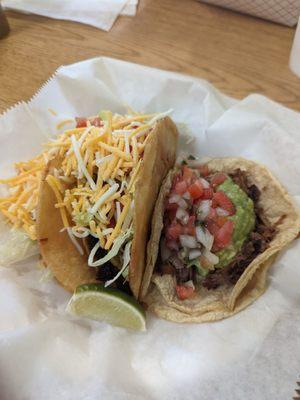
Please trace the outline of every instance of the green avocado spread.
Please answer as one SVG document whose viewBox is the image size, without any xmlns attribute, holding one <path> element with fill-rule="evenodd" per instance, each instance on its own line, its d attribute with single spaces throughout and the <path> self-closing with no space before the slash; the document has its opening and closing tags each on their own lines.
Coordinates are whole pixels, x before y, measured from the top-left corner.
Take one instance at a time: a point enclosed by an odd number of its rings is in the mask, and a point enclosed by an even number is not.
<svg viewBox="0 0 300 400">
<path fill-rule="evenodd" d="M 234 222 L 234 228 L 231 245 L 216 253 L 219 258 L 219 262 L 216 266 L 216 268 L 220 268 L 224 267 L 230 263 L 238 252 L 239 252 L 251 231 L 254 229 L 255 221 L 255 215 L 253 202 L 242 189 L 229 178 L 218 186 L 217 191 L 223 191 L 233 203 L 236 209 L 236 213 L 228 218 Z"/>
</svg>

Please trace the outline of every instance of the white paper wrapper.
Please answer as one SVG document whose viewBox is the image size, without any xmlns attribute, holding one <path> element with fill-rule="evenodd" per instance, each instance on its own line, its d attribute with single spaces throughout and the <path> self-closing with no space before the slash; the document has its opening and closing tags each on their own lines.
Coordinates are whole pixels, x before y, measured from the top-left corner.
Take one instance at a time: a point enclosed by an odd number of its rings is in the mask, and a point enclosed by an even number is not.
<svg viewBox="0 0 300 400">
<path fill-rule="evenodd" d="M 293 72 L 300 77 L 300 17 L 298 23 L 296 30 L 290 56 L 290 67 Z"/>
<path fill-rule="evenodd" d="M 230 319 L 209 324 L 189 325 L 173 324 L 148 315 L 148 330 L 144 333 L 135 333 L 101 323 L 74 319 L 63 312 L 70 296 L 53 281 L 40 282 L 41 273 L 36 267 L 37 260 L 33 259 L 8 268 L 0 268 L 0 400 L 38 400 L 155 399 L 267 399 L 292 399 L 300 369 L 300 318 L 299 314 L 300 294 L 299 243 L 295 242 L 279 259 L 269 273 L 269 287 L 265 294 L 249 308 Z M 101 109 L 109 109 L 120 113 L 126 111 L 126 104 L 139 111 L 154 112 L 174 108 L 173 117 L 176 123 L 185 125 L 184 132 L 188 130 L 195 139 L 188 147 L 183 145 L 186 140 L 182 135 L 180 148 L 201 156 L 243 156 L 266 164 L 296 199 L 300 200 L 300 119 L 300 115 L 258 95 L 252 95 L 239 102 L 222 95 L 206 82 L 199 79 L 105 58 L 99 58 L 61 68 L 28 104 L 22 103 L 0 117 L 0 168 L 2 175 L 7 176 L 12 172 L 12 162 L 35 155 L 46 138 L 55 133 L 56 122 L 66 117 L 93 115 Z M 55 118 L 49 111 L 50 107 L 59 114 Z"/>
<path fill-rule="evenodd" d="M 120 14 L 134 16 L 136 11 L 138 0 L 54 0 L 3 0 L 2 2 L 4 7 L 26 13 L 30 13 L 37 14 L 52 18 L 75 21 L 91 25 L 106 31 L 110 30 L 115 21 Z"/>
</svg>

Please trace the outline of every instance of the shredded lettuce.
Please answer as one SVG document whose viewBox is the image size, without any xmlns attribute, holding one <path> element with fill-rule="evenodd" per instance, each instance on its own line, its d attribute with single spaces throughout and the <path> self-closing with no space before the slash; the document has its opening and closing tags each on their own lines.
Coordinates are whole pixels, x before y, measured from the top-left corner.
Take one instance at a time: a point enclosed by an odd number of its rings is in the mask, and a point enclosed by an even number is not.
<svg viewBox="0 0 300 400">
<path fill-rule="evenodd" d="M 110 285 L 118 279 L 123 273 L 126 269 L 126 267 L 128 271 L 128 267 L 130 260 L 130 252 L 132 241 L 128 241 L 130 242 L 127 242 L 124 249 L 123 260 L 123 264 L 121 269 L 114 278 L 110 280 L 105 282 L 105 287 L 109 286 Z"/>
<path fill-rule="evenodd" d="M 94 262 L 94 258 L 96 253 L 100 246 L 100 242 L 97 242 L 97 243 L 91 251 L 88 260 L 88 265 L 91 267 L 97 267 L 104 264 L 110 260 L 117 255 L 120 249 L 125 242 L 131 237 L 133 233 L 132 228 L 131 230 L 130 228 L 126 230 L 116 238 L 112 247 L 110 251 L 102 258 Z"/>
<path fill-rule="evenodd" d="M 30 239 L 28 235 L 22 230 L 18 229 L 10 229 L 5 235 L 5 236 L 0 238 L 0 266 L 6 266 L 23 260 L 39 253 L 37 242 Z"/>
<path fill-rule="evenodd" d="M 128 266 L 123 270 L 122 275 L 123 276 L 125 280 L 127 280 L 129 272 L 129 266 Z"/>
<path fill-rule="evenodd" d="M 108 121 L 110 117 L 111 112 L 106 110 L 101 110 L 99 114 L 98 115 L 102 120 L 103 121 Z"/>
</svg>

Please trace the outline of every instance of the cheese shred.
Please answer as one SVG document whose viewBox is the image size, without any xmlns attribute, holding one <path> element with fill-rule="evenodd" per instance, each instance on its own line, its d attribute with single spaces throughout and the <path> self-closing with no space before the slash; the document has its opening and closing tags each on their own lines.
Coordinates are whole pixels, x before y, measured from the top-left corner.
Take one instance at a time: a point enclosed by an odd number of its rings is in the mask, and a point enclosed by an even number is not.
<svg viewBox="0 0 300 400">
<path fill-rule="evenodd" d="M 15 227 L 22 228 L 32 240 L 36 240 L 36 211 L 38 203 L 41 179 L 49 161 L 58 157 L 62 160 L 60 166 L 49 173 L 46 177 L 46 181 L 52 190 L 56 200 L 55 207 L 60 213 L 63 226 L 77 250 L 83 255 L 83 250 L 76 238 L 86 237 L 91 234 L 98 241 L 93 250 L 100 247 L 110 252 L 116 242 L 123 241 L 124 232 L 132 228 L 132 207 L 135 188 L 142 162 L 146 142 L 157 120 L 166 116 L 169 112 L 157 114 L 146 114 L 132 113 L 124 116 L 106 111 L 102 111 L 97 117 L 62 120 L 57 126 L 60 131 L 77 120 L 77 127 L 65 130 L 45 144 L 45 151 L 29 161 L 15 163 L 16 175 L 10 178 L 0 179 L 0 184 L 4 184 L 8 189 L 7 195 L 0 198 L 0 210 L 8 222 Z M 123 245 L 125 249 L 128 239 L 126 235 L 126 240 Z M 128 254 L 130 247 L 127 243 L 126 250 Z M 52 114 L 55 112 L 49 109 Z"/>
</svg>

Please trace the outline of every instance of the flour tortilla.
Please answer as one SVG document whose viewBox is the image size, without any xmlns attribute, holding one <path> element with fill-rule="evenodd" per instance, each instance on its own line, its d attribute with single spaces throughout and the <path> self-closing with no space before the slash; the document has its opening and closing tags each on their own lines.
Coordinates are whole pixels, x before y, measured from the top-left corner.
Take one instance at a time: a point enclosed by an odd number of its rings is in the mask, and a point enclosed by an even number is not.
<svg viewBox="0 0 300 400">
<path fill-rule="evenodd" d="M 131 250 L 131 259 L 129 267 L 129 283 L 135 297 L 138 297 L 145 266 L 146 250 L 146 244 L 149 238 L 149 226 L 158 193 L 162 182 L 169 170 L 173 167 L 175 162 L 178 133 L 175 124 L 167 117 L 157 122 L 153 130 L 148 136 L 139 175 L 135 185 L 133 217 L 133 225 L 134 233 Z M 57 281 L 67 290 L 73 292 L 79 285 L 96 281 L 96 269 L 87 266 L 87 254 L 81 256 L 71 241 L 66 231 L 60 232 L 63 226 L 59 210 L 55 208 L 56 200 L 54 193 L 46 181 L 47 175 L 60 165 L 61 159 L 54 159 L 48 164 L 40 187 L 39 202 L 37 213 L 37 225 L 38 237 L 41 255 L 45 266 L 49 267 Z M 82 244 L 83 249 L 87 247 Z"/>
<path fill-rule="evenodd" d="M 240 158 L 221 158 L 211 160 L 207 164 L 211 173 L 218 172 L 232 173 L 239 168 L 246 173 L 250 184 L 255 184 L 261 192 L 258 204 L 261 209 L 261 215 L 265 222 L 272 226 L 276 226 L 276 233 L 268 248 L 256 257 L 246 269 L 238 281 L 234 286 L 223 286 L 215 290 L 208 290 L 202 287 L 197 287 L 195 298 L 182 301 L 177 298 L 175 291 L 175 278 L 170 275 L 158 275 L 154 270 L 159 250 L 159 242 L 163 225 L 164 204 L 170 190 L 173 177 L 178 170 L 171 170 L 163 184 L 156 205 L 153 218 L 151 239 L 148 244 L 148 254 L 147 265 L 142 284 L 141 297 L 151 310 L 160 317 L 175 322 L 205 322 L 219 320 L 235 314 L 249 305 L 265 291 L 267 271 L 274 261 L 279 251 L 281 250 L 296 238 L 300 229 L 300 215 L 291 198 L 277 180 L 263 165 Z"/>
</svg>

